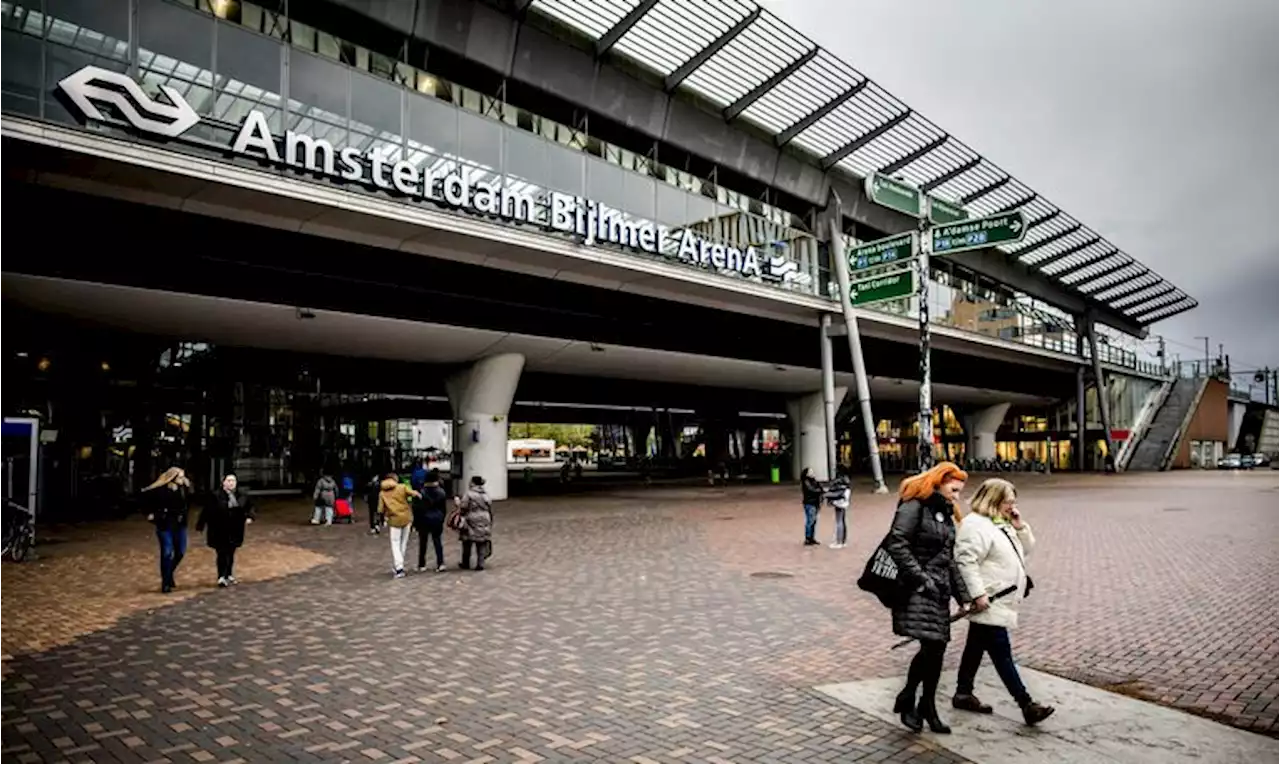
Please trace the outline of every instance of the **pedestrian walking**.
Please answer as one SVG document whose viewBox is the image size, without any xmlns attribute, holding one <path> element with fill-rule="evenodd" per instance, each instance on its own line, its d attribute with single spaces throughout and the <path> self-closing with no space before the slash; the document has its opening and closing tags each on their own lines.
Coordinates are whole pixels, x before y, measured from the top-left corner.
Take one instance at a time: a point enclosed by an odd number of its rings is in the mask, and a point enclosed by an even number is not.
<svg viewBox="0 0 1280 764">
<path fill-rule="evenodd" d="M 949 597 L 964 605 L 969 598 L 954 558 L 954 548 L 958 513 L 956 506 L 968 475 L 952 462 L 940 462 L 928 471 L 905 479 L 901 485 L 898 505 L 884 548 L 896 565 L 902 594 L 892 609 L 893 632 L 898 635 L 919 640 L 920 648 L 910 665 L 906 685 L 897 697 L 894 708 L 904 726 L 918 733 L 926 722 L 933 732 L 943 734 L 952 731 L 939 717 L 936 706 L 936 694 L 950 632 Z"/>
<path fill-rule="evenodd" d="M 208 498 L 197 521 L 196 530 L 205 532 L 207 545 L 215 550 L 218 581 L 218 586 L 224 588 L 238 582 L 234 574 L 235 551 L 243 545 L 246 525 L 251 524 L 255 516 L 254 507 L 248 495 L 238 485 L 237 477 L 233 474 L 225 476 L 220 486 Z"/>
<path fill-rule="evenodd" d="M 380 510 L 382 476 L 375 472 L 370 475 L 370 477 L 365 486 L 365 494 L 369 517 L 369 535 L 379 535 L 384 519 Z"/>
<path fill-rule="evenodd" d="M 851 493 L 851 485 L 848 477 L 842 473 L 827 486 L 826 496 L 828 503 L 832 506 L 835 516 L 835 525 L 834 538 L 830 548 L 835 549 L 844 549 L 847 544 L 847 511 L 850 505 Z"/>
<path fill-rule="evenodd" d="M 822 484 L 814 477 L 810 468 L 803 468 L 801 475 L 802 499 L 805 518 L 805 546 L 813 546 L 819 543 L 816 539 L 818 512 L 823 498 L 824 490 Z"/>
<path fill-rule="evenodd" d="M 985 653 L 989 655 L 1002 682 L 1021 710 L 1026 724 L 1034 725 L 1050 716 L 1055 708 L 1034 702 L 1022 681 L 1013 657 L 1009 631 L 1017 626 L 1020 601 L 1028 595 L 1033 585 L 1024 565 L 1036 543 L 1030 526 L 1022 518 L 1017 506 L 1016 489 L 1009 481 L 992 477 L 982 484 L 971 501 L 971 511 L 960 524 L 955 543 L 955 558 L 966 589 L 973 596 L 968 633 L 959 669 L 956 690 L 952 703 L 955 709 L 990 715 L 994 710 L 974 695 L 975 678 Z M 1011 594 L 998 598 L 992 596 L 1011 587 L 1015 588 Z"/>
<path fill-rule="evenodd" d="M 390 473 L 381 481 L 380 510 L 386 517 L 392 551 L 393 569 L 394 577 L 401 578 L 405 577 L 404 560 L 412 527 L 413 513 L 409 502 L 411 497 L 420 497 L 419 493 L 402 484 L 395 473 Z"/>
<path fill-rule="evenodd" d="M 441 573 L 444 569 L 444 563 L 442 539 L 446 512 L 447 494 L 441 484 L 439 471 L 433 468 L 426 476 L 419 497 L 413 501 L 413 522 L 418 534 L 418 572 L 425 571 L 428 536 L 434 545 L 435 561 L 435 570 Z"/>
<path fill-rule="evenodd" d="M 416 491 L 421 491 L 427 481 L 429 472 L 428 471 L 427 462 L 425 458 L 417 458 L 414 462 L 414 466 L 410 475 L 410 487 Z"/>
<path fill-rule="evenodd" d="M 471 478 L 470 485 L 465 495 L 455 500 L 458 506 L 460 521 L 460 535 L 462 546 L 461 569 L 470 569 L 471 550 L 474 546 L 476 553 L 475 571 L 484 571 L 484 563 L 490 557 L 492 549 L 491 531 L 492 527 L 491 499 L 487 494 L 483 477 L 476 475 Z"/>
<path fill-rule="evenodd" d="M 334 518 L 338 487 L 337 483 L 326 469 L 315 485 L 313 493 L 314 509 L 311 524 L 318 525 L 322 523 L 326 525 L 332 525 Z"/>
<path fill-rule="evenodd" d="M 190 483 L 181 467 L 170 467 L 151 484 L 143 489 L 143 504 L 147 512 L 147 519 L 154 524 L 159 545 L 160 556 L 159 563 L 163 593 L 169 593 L 176 587 L 175 576 L 176 570 L 184 558 L 187 545 L 187 535 Z"/>
</svg>

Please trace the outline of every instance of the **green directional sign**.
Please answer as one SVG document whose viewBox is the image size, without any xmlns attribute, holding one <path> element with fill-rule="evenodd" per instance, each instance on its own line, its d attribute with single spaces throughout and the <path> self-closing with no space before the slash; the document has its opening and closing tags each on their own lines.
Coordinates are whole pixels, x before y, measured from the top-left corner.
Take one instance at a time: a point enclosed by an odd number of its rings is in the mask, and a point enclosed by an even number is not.
<svg viewBox="0 0 1280 764">
<path fill-rule="evenodd" d="M 1020 210 L 988 217 L 934 227 L 931 231 L 931 253 L 936 255 L 983 248 L 1021 241 L 1025 235 L 1027 227 L 1025 217 Z"/>
<path fill-rule="evenodd" d="M 947 224 L 965 220 L 969 218 L 969 213 L 961 206 L 931 196 L 927 197 L 929 221 L 934 224 Z"/>
<path fill-rule="evenodd" d="M 875 203 L 897 211 L 914 218 L 922 217 L 922 206 L 923 194 L 914 186 L 879 173 L 873 173 L 865 179 L 865 189 L 868 199 Z"/>
<path fill-rule="evenodd" d="M 864 306 L 879 302 L 911 296 L 915 291 L 915 269 L 908 269 L 852 282 L 850 286 L 850 299 L 853 306 Z"/>
<path fill-rule="evenodd" d="M 909 261 L 917 252 L 915 232 L 908 232 L 856 246 L 849 251 L 849 263 L 850 273 L 876 267 Z"/>
</svg>

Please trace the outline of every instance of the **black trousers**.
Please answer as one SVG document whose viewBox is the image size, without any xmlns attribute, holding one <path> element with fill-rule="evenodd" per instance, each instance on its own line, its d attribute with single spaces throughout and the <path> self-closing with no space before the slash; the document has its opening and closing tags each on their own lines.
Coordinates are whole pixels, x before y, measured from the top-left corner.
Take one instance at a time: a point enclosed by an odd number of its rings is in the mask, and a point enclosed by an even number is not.
<svg viewBox="0 0 1280 764">
<path fill-rule="evenodd" d="M 376 493 L 370 493 L 366 498 L 369 510 L 369 526 L 371 530 L 377 529 L 379 525 L 379 518 L 378 511 L 380 495 Z"/>
<path fill-rule="evenodd" d="M 426 568 L 426 555 L 429 535 L 434 548 L 436 567 L 443 567 L 444 561 L 442 540 L 444 521 L 442 517 L 439 521 L 428 521 L 417 525 L 418 535 L 418 568 Z"/>
<path fill-rule="evenodd" d="M 934 708 L 935 698 L 942 670 L 947 643 L 939 640 L 920 640 L 920 648 L 910 664 L 906 686 L 902 693 L 903 698 L 909 696 L 914 700 L 917 688 L 921 688 L 919 702 L 921 708 L 930 709 Z"/>
<path fill-rule="evenodd" d="M 470 564 L 471 554 L 473 545 L 476 549 L 476 569 L 479 570 L 483 569 L 485 560 L 491 555 L 492 546 L 491 541 L 481 541 L 475 542 L 467 540 L 462 540 L 462 560 L 461 564 L 463 568 L 469 568 Z"/>
<path fill-rule="evenodd" d="M 218 578 L 223 578 L 233 576 L 234 559 L 236 550 L 235 546 L 224 546 L 215 548 L 217 571 Z"/>
</svg>

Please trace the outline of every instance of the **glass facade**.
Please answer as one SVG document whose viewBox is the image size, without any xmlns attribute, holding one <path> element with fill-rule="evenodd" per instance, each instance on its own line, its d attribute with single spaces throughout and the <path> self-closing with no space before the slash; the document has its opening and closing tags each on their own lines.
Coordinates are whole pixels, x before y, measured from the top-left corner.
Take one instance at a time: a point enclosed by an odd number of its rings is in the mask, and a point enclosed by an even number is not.
<svg viewBox="0 0 1280 764">
<path fill-rule="evenodd" d="M 46 0 L 33 4 L 0 2 L 4 63 L 1 89 L 3 111 L 78 125 L 79 121 L 53 93 L 59 80 L 89 64 L 133 75 L 153 97 L 162 86 L 175 88 L 202 118 L 183 138 L 184 149 L 257 166 L 250 156 L 228 157 L 227 150 L 245 117 L 261 111 L 273 136 L 292 131 L 389 162 L 406 161 L 421 175 L 458 174 L 472 184 L 488 183 L 517 195 L 536 189 L 590 199 L 618 211 L 626 221 L 647 221 L 739 249 L 754 248 L 760 259 L 761 275 L 721 270 L 724 278 L 747 278 L 801 293 L 837 298 L 827 251 L 812 234 L 810 220 L 718 183 L 714 167 L 703 176 L 658 162 L 658 145 L 644 153 L 610 143 L 592 132 L 588 115 L 560 122 L 508 103 L 501 85 L 491 94 L 465 87 L 408 62 L 427 59 L 403 40 L 400 51 L 368 49 L 267 7 L 233 0 L 127 0 Z M 938 257 L 932 265 L 931 310 L 935 323 L 1070 355 L 1090 355 L 1067 313 Z M 1104 330 L 1098 347 L 1106 362 L 1154 374 L 1158 366 L 1140 359 L 1133 339 Z M 884 313 L 916 316 L 916 297 L 871 305 Z M 550 211 L 542 202 L 523 224 L 545 229 Z M 670 246 L 657 252 L 631 255 L 673 260 Z M 293 178 L 308 177 L 292 169 L 277 169 Z M 94 125 L 91 129 L 113 132 L 111 125 Z M 414 205 L 424 201 L 390 197 Z"/>
</svg>

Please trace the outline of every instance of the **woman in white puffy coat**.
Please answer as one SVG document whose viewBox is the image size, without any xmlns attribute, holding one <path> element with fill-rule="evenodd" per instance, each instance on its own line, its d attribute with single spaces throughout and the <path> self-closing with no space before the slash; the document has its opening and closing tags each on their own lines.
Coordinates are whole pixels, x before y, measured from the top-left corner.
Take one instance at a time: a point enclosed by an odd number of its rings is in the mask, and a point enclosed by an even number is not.
<svg viewBox="0 0 1280 764">
<path fill-rule="evenodd" d="M 951 705 L 956 709 L 987 714 L 992 713 L 992 707 L 982 702 L 973 694 L 975 678 L 984 654 L 988 654 L 1006 688 L 1021 708 L 1026 724 L 1033 725 L 1053 714 L 1053 708 L 1034 702 L 1022 682 L 1012 654 L 1009 630 L 1016 627 L 1021 600 L 1027 595 L 1029 580 L 1024 562 L 1036 544 L 1029 524 L 1023 522 L 1016 504 L 1016 490 L 1009 481 L 992 478 L 981 485 L 971 502 L 971 511 L 960 524 L 955 541 L 955 559 L 965 585 L 972 598 L 969 631 L 958 674 L 957 689 Z M 1011 588 L 1015 589 L 998 598 L 992 597 Z"/>
</svg>

